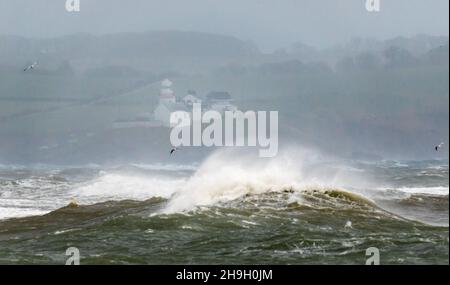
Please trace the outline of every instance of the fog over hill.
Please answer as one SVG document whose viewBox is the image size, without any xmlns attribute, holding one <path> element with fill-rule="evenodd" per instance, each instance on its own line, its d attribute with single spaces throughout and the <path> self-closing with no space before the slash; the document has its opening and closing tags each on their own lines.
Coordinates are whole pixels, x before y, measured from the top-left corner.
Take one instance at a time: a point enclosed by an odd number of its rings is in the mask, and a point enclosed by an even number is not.
<svg viewBox="0 0 450 285">
<path fill-rule="evenodd" d="M 133 131 L 133 135 L 110 130 L 114 121 L 153 112 L 158 99 L 160 81 L 168 77 L 173 81 L 176 94 L 181 98 L 192 88 L 201 98 L 211 91 L 229 91 L 240 110 L 278 110 L 280 118 L 280 147 L 291 143 L 304 144 L 344 157 L 368 159 L 395 158 L 434 158 L 433 145 L 442 141 L 448 142 L 448 105 L 449 101 L 448 70 L 449 47 L 448 37 L 421 35 L 381 40 L 358 38 L 327 48 L 315 48 L 303 42 L 272 52 L 263 52 L 253 44 L 235 37 L 208 33 L 173 31 L 154 31 L 139 33 L 120 33 L 103 35 L 75 34 L 52 38 L 30 38 L 18 36 L 0 36 L 0 162 L 85 162 L 94 161 L 103 162 L 106 156 L 118 161 L 134 158 L 150 161 L 156 157 L 145 146 L 149 139 L 148 134 Z M 24 73 L 22 68 L 37 59 L 40 67 L 30 73 Z M 103 147 L 106 139 L 117 144 Z M 449 154 L 445 149 L 441 155 Z"/>
<path fill-rule="evenodd" d="M 369 13 L 365 7 L 365 0 L 348 0 L 344 1 L 328 0 L 285 0 L 281 1 L 263 0 L 229 0 L 225 1 L 195 0 L 184 1 L 176 0 L 134 0 L 129 4 L 124 5 L 122 0 L 102 0 L 90 1 L 81 0 L 81 12 L 76 14 L 66 12 L 63 0 L 41 0 L 37 1 L 25 0 L 0 0 L 0 34 L 8 34 L 34 38 L 50 38 L 79 33 L 90 33 L 96 35 L 166 30 L 194 31 L 217 34 L 232 35 L 243 40 L 252 42 L 265 52 L 271 52 L 277 49 L 289 46 L 296 42 L 300 41 L 321 49 L 347 42 L 353 38 L 374 38 L 384 40 L 400 36 L 411 37 L 417 34 L 440 35 L 448 36 L 449 32 L 448 24 L 449 2 L 445 0 L 432 0 L 432 2 L 420 0 L 381 0 L 381 13 Z"/>
<path fill-rule="evenodd" d="M 77 64 L 81 68 L 91 66 L 111 64 L 121 64 L 139 68 L 144 70 L 167 69 L 171 67 L 175 69 L 185 67 L 191 68 L 196 65 L 197 58 L 202 58 L 201 64 L 216 64 L 248 58 L 258 54 L 257 48 L 233 37 L 193 32 L 161 31 L 159 32 L 135 33 L 125 33 L 96 36 L 88 34 L 79 34 L 48 39 L 31 39 L 14 36 L 6 36 L 0 37 L 0 59 L 5 63 L 14 64 L 21 60 L 30 60 L 34 58 L 40 58 L 43 64 L 47 62 L 56 62 L 62 59 L 66 59 Z"/>
</svg>

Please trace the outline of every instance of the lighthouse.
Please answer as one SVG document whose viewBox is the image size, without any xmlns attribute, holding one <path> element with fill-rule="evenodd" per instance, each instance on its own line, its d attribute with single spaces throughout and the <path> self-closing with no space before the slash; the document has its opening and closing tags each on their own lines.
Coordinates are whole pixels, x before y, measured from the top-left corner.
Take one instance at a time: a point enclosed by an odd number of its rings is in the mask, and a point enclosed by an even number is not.
<svg viewBox="0 0 450 285">
<path fill-rule="evenodd" d="M 176 102 L 176 98 L 174 92 L 171 88 L 173 84 L 169 79 L 164 79 L 161 83 L 161 87 L 159 99 L 160 103 L 164 104 L 165 103 L 174 103 Z"/>
<path fill-rule="evenodd" d="M 172 112 L 179 111 L 188 111 L 185 105 L 181 103 L 177 102 L 174 92 L 171 88 L 173 84 L 169 79 L 166 79 L 161 82 L 161 88 L 159 98 L 159 102 L 157 106 L 154 111 L 154 119 L 160 122 L 163 126 L 170 127 L 170 116 Z"/>
</svg>

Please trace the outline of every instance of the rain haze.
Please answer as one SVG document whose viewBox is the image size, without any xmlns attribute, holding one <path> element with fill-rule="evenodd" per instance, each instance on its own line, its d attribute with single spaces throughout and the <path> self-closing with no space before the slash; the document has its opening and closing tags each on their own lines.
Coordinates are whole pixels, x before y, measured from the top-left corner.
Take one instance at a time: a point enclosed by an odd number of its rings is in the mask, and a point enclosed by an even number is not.
<svg viewBox="0 0 450 285">
<path fill-rule="evenodd" d="M 137 118 L 164 121 L 155 117 L 160 110 L 158 101 L 160 82 L 165 79 L 171 80 L 171 89 L 178 101 L 191 93 L 200 99 L 207 99 L 210 93 L 224 92 L 233 102 L 233 108 L 248 110 L 277 110 L 280 116 L 280 147 L 299 142 L 342 157 L 389 158 L 431 157 L 448 153 L 444 146 L 439 154 L 432 152 L 434 146 L 448 140 L 448 63 L 448 1 L 434 0 L 432 5 L 423 1 L 380 1 L 380 12 L 367 10 L 366 1 L 212 1 L 202 0 L 180 1 L 151 1 L 135 0 L 127 4 L 117 0 L 80 1 L 80 11 L 68 11 L 64 0 L 14 1 L 0 0 L 0 92 L 3 108 L 0 118 L 0 131 L 3 136 L 0 160 L 27 163 L 45 162 L 76 163 L 95 161 L 100 162 L 167 159 L 156 150 L 169 142 L 145 137 L 147 132 L 131 135 L 133 128 L 118 128 L 119 122 L 128 121 L 137 123 Z M 144 145 L 148 138 L 157 145 L 149 151 Z M 106 140 L 118 141 L 117 146 L 101 147 Z M 194 151 L 196 159 L 204 156 Z"/>
<path fill-rule="evenodd" d="M 31 37 L 52 37 L 82 32 L 96 34 L 127 32 L 143 32 L 153 30 L 171 30 L 194 31 L 231 35 L 254 43 L 263 50 L 267 51 L 288 46 L 295 42 L 300 41 L 318 47 L 326 47 L 349 40 L 354 37 L 368 37 L 384 39 L 400 36 L 410 36 L 421 34 L 448 36 L 449 2 L 445 0 L 433 0 L 431 5 L 428 1 L 410 0 L 381 1 L 381 12 L 370 14 L 365 10 L 365 0 L 335 1 L 331 0 L 317 1 L 310 0 L 302 1 L 293 0 L 273 1 L 269 0 L 227 1 L 193 0 L 186 1 L 172 0 L 159 1 L 133 0 L 126 6 L 119 0 L 81 1 L 81 10 L 79 14 L 67 14 L 64 8 L 65 0 L 20 0 L 14 1 L 0 0 L 0 33 L 20 35 Z"/>
<path fill-rule="evenodd" d="M 448 264 L 449 186 L 449 0 L 99 0 L 0 0 L 0 264 L 381 264 Z M 249 269 L 247 276 L 261 271 Z M 274 280 L 283 274 L 273 273 Z"/>
</svg>

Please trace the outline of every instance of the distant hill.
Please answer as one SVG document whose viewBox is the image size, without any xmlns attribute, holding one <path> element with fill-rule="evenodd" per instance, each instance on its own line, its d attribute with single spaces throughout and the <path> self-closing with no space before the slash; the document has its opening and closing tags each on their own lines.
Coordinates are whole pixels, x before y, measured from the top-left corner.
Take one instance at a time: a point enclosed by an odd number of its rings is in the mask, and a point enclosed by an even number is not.
<svg viewBox="0 0 450 285">
<path fill-rule="evenodd" d="M 228 91 L 241 110 L 277 110 L 280 114 L 280 135 L 287 141 L 301 142 L 348 157 L 362 157 L 385 156 L 393 158 L 430 157 L 436 155 L 433 147 L 437 142 L 448 141 L 448 117 L 449 103 L 448 66 L 449 52 L 448 37 L 420 36 L 387 40 L 356 40 L 333 49 L 321 50 L 298 43 L 290 50 L 263 54 L 250 44 L 232 37 L 191 32 L 150 32 L 141 34 L 129 33 L 99 36 L 80 34 L 51 39 L 29 39 L 13 36 L 0 36 L 0 158 L 33 160 L 41 157 L 39 148 L 59 145 L 60 152 L 53 154 L 63 158 L 62 153 L 89 153 L 84 146 L 69 142 L 76 136 L 81 144 L 86 136 L 92 144 L 103 144 L 91 150 L 104 150 L 104 140 L 93 140 L 105 136 L 114 140 L 122 140 L 118 134 L 110 135 L 109 130 L 115 120 L 152 112 L 158 99 L 160 81 L 168 76 L 174 83 L 174 91 L 179 97 L 191 90 L 202 96 L 214 90 Z M 130 136 L 126 132 L 123 139 L 125 149 L 149 143 L 145 136 Z M 25 73 L 22 68 L 35 60 L 40 61 L 37 69 Z M 104 151 L 98 157 L 114 152 Z M 132 154 L 123 151 L 124 157 Z M 20 152 L 21 147 L 29 152 Z"/>
<path fill-rule="evenodd" d="M 442 45 L 432 49 L 425 54 L 425 57 L 428 62 L 435 64 L 447 65 L 448 67 L 449 59 L 449 45 L 447 41 L 447 44 Z"/>
<path fill-rule="evenodd" d="M 142 33 L 124 33 L 96 36 L 88 34 L 78 34 L 48 39 L 30 39 L 14 36 L 0 36 L 0 64 L 12 64 L 33 59 L 40 59 L 43 64 L 49 64 L 63 60 L 68 60 L 79 68 L 90 67 L 97 65 L 120 65 L 125 62 L 129 65 L 140 68 L 164 70 L 173 69 L 188 69 L 198 63 L 213 64 L 217 62 L 226 62 L 254 56 L 259 54 L 258 49 L 250 44 L 230 36 L 193 32 L 167 31 L 157 31 Z"/>
<path fill-rule="evenodd" d="M 394 47 L 405 50 L 415 56 L 421 55 L 434 48 L 447 44 L 449 40 L 448 37 L 442 36 L 421 35 L 417 35 L 412 37 L 396 37 L 391 39 L 383 40 L 364 38 L 355 38 L 342 46 L 330 49 L 330 51 L 339 51 L 349 53 L 374 52 L 381 52 L 391 47 Z"/>
</svg>

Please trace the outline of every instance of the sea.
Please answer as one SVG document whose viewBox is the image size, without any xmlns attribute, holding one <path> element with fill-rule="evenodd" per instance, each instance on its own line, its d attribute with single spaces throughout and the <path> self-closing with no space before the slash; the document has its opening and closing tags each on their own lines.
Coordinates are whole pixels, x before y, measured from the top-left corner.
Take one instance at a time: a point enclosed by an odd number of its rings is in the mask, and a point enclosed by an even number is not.
<svg viewBox="0 0 450 285">
<path fill-rule="evenodd" d="M 102 165 L 0 165 L 0 264 L 65 264 L 68 258 L 67 248 L 76 248 L 80 255 L 80 264 L 348 264 L 365 265 L 376 249 L 380 264 L 449 264 L 449 159 L 360 161 L 328 158 L 308 152 L 289 152 L 272 159 L 257 159 L 219 150 L 202 161 L 190 164 L 170 163 Z"/>
</svg>

